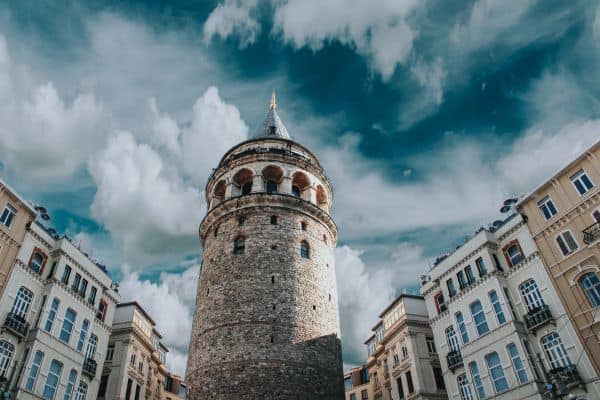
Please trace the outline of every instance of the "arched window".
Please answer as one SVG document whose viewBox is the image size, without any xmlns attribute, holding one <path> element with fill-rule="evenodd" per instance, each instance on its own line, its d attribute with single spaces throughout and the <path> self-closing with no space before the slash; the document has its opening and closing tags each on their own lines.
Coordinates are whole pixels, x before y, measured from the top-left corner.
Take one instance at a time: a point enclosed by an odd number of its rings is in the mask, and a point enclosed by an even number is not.
<svg viewBox="0 0 600 400">
<path fill-rule="evenodd" d="M 278 183 L 272 180 L 268 180 L 266 183 L 266 189 L 267 193 L 277 193 L 278 191 Z"/>
<path fill-rule="evenodd" d="M 310 259 L 310 249 L 308 244 L 306 241 L 302 241 L 300 245 L 300 254 L 302 258 Z"/>
<path fill-rule="evenodd" d="M 457 336 L 453 326 L 451 324 L 445 331 L 448 346 L 450 350 L 455 352 L 459 352 L 459 344 Z"/>
<path fill-rule="evenodd" d="M 460 399 L 463 400 L 474 400 L 472 388 L 470 383 L 467 378 L 466 374 L 462 374 L 457 377 L 457 384 L 459 389 Z"/>
<path fill-rule="evenodd" d="M 24 321 L 26 317 L 34 296 L 31 290 L 30 290 L 24 286 L 20 287 L 14 300 L 12 308 L 11 313 Z"/>
<path fill-rule="evenodd" d="M 527 307 L 528 311 L 533 311 L 538 309 L 545 304 L 536 282 L 532 279 L 528 279 L 528 280 L 519 285 L 519 289 Z"/>
<path fill-rule="evenodd" d="M 501 362 L 500 358 L 497 352 L 493 352 L 485 356 L 485 360 L 488 368 L 493 385 L 496 393 L 505 392 L 509 387 L 504 372 Z"/>
<path fill-rule="evenodd" d="M 85 341 L 89 327 L 89 321 L 86 319 L 84 319 L 82 325 L 80 332 L 80 334 L 77 345 L 77 351 L 82 351 Z"/>
<path fill-rule="evenodd" d="M 38 374 L 44 357 L 44 353 L 38 350 L 35 354 L 33 359 L 28 378 L 27 377 L 26 386 L 26 390 L 34 391 L 34 389 Z"/>
<path fill-rule="evenodd" d="M 44 262 L 45 258 L 43 254 L 39 252 L 35 251 L 37 252 L 34 252 L 31 258 L 29 266 L 34 272 L 39 273 L 41 272 Z"/>
<path fill-rule="evenodd" d="M 263 179 L 265 183 L 265 189 L 267 193 L 277 193 L 279 184 L 283 177 L 283 171 L 279 166 L 270 165 L 263 169 L 262 173 Z"/>
<path fill-rule="evenodd" d="M 447 306 L 445 304 L 444 297 L 442 292 L 439 292 L 434 298 L 435 303 L 438 313 L 439 313 L 443 312 L 447 310 Z"/>
<path fill-rule="evenodd" d="M 69 342 L 75 321 L 76 317 L 76 313 L 73 309 L 69 308 L 65 311 L 65 315 L 62 327 L 59 338 L 66 343 Z"/>
<path fill-rule="evenodd" d="M 234 184 L 239 188 L 241 195 L 245 195 L 250 194 L 252 190 L 253 172 L 250 170 L 245 168 L 240 170 L 234 175 L 233 180 Z"/>
<path fill-rule="evenodd" d="M 94 359 L 94 356 L 96 352 L 98 340 L 97 336 L 95 334 L 91 334 L 87 345 L 85 356 L 86 359 Z"/>
<path fill-rule="evenodd" d="M 226 184 L 224 180 L 220 180 L 215 186 L 214 192 L 213 192 L 215 197 L 222 200 L 225 196 L 225 194 Z"/>
<path fill-rule="evenodd" d="M 14 345 L 5 340 L 0 340 L 0 376 L 7 378 L 6 376 L 14 351 Z"/>
<path fill-rule="evenodd" d="M 236 254 L 243 254 L 245 251 L 245 238 L 241 236 L 238 236 L 234 241 L 234 246 L 233 253 Z"/>
<path fill-rule="evenodd" d="M 600 307 L 600 280 L 597 274 L 593 272 L 589 272 L 582 276 L 579 280 L 579 285 L 584 291 L 589 300 L 593 307 Z"/>
<path fill-rule="evenodd" d="M 87 391 L 88 388 L 86 383 L 81 381 L 80 381 L 75 400 L 84 400 L 86 399 Z"/>
<path fill-rule="evenodd" d="M 65 391 L 65 393 L 64 400 L 71 400 L 74 389 L 77 376 L 77 371 L 73 368 L 70 372 L 67 385 Z"/>
<path fill-rule="evenodd" d="M 300 197 L 301 195 L 301 191 L 299 187 L 295 185 L 293 185 L 292 188 L 292 194 L 297 197 Z"/>
<path fill-rule="evenodd" d="M 46 383 L 44 387 L 42 397 L 45 399 L 54 399 L 56 393 L 58 388 L 62 372 L 63 364 L 55 359 L 51 362 L 46 381 Z"/>
<path fill-rule="evenodd" d="M 301 197 L 304 191 L 310 187 L 310 181 L 308 177 L 305 173 L 298 171 L 293 174 L 292 179 L 292 193 L 294 196 Z"/>
<path fill-rule="evenodd" d="M 252 183 L 251 181 L 242 185 L 241 190 L 241 194 L 244 195 L 250 194 L 252 190 Z"/>
<path fill-rule="evenodd" d="M 547 355 L 551 368 L 551 369 L 555 369 L 561 367 L 566 367 L 572 364 L 566 350 L 558 333 L 556 332 L 551 332 L 551 333 L 541 338 L 541 343 Z"/>
<path fill-rule="evenodd" d="M 327 199 L 324 188 L 320 185 L 318 185 L 317 188 L 316 198 L 318 206 L 323 206 L 327 205 Z"/>
<path fill-rule="evenodd" d="M 53 325 L 54 320 L 55 320 L 58 309 L 60 302 L 58 298 L 54 298 L 52 302 L 51 306 L 46 323 L 44 328 L 47 332 L 51 332 Z"/>
</svg>

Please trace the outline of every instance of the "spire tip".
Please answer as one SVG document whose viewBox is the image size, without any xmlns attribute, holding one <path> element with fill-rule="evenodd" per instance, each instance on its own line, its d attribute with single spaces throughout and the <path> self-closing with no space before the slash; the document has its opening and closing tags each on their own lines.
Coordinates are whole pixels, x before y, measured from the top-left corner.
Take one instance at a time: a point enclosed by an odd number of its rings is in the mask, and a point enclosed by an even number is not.
<svg viewBox="0 0 600 400">
<path fill-rule="evenodd" d="M 270 109 L 275 109 L 276 107 L 276 98 L 275 91 L 273 88 L 270 104 Z"/>
</svg>

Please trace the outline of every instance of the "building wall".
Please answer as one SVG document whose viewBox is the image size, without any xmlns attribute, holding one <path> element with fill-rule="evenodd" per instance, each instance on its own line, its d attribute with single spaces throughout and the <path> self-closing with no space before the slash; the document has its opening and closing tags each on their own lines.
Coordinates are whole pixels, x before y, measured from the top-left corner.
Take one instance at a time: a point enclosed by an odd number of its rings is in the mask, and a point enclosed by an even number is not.
<svg viewBox="0 0 600 400">
<path fill-rule="evenodd" d="M 558 333 L 570 358 L 581 377 L 582 385 L 572 388 L 572 393 L 577 394 L 599 396 L 598 388 L 588 383 L 595 374 L 589 358 L 582 356 L 582 346 L 549 279 L 534 241 L 522 218 L 517 215 L 506 221 L 502 227 L 493 232 L 482 230 L 456 251 L 438 264 L 430 273 L 431 281 L 424 284 L 421 289 L 426 299 L 433 331 L 439 351 L 449 397 L 453 399 L 461 399 L 457 379 L 464 373 L 475 396 L 474 378 L 468 367 L 472 361 L 476 363 L 486 396 L 494 395 L 498 398 L 541 398 L 545 391 L 543 370 L 550 371 L 552 367 L 549 359 L 541 344 L 542 338 L 553 332 Z M 529 279 L 535 280 L 544 302 L 548 307 L 551 317 L 546 323 L 534 330 L 528 330 L 525 318 L 529 314 L 519 287 Z M 498 354 L 508 386 L 507 391 L 496 392 L 484 358 L 494 351 Z M 462 362 L 450 369 L 447 356 L 451 351 L 445 330 L 450 326 L 454 327 Z M 489 330 L 480 336 L 469 306 L 477 301 L 481 302 Z M 506 347 L 510 342 L 515 344 L 527 377 L 522 383 L 518 380 L 515 367 Z M 507 245 L 517 243 L 525 257 L 518 264 L 510 265 L 503 252 Z M 469 264 L 474 269 L 477 280 L 461 290 L 457 282 L 457 273 L 464 270 Z M 499 321 L 489 294 L 492 290 L 496 291 L 505 321 Z M 493 262 L 485 262 L 487 273 L 483 276 L 478 275 L 474 261 L 480 257 Z M 462 313 L 468 338 L 467 343 L 463 340 L 456 317 L 457 311 Z M 444 294 L 446 311 L 439 310 L 434 297 L 440 292 Z M 452 297 L 445 283 L 447 279 L 454 279 L 458 293 Z M 492 254 L 498 254 L 499 265 L 494 264 Z M 529 343 L 531 350 L 531 358 L 526 350 L 525 342 Z"/>
<path fill-rule="evenodd" d="M 592 226 L 598 222 L 592 215 L 595 211 L 600 211 L 600 143 L 597 143 L 573 162 L 535 190 L 522 201 L 519 206 L 523 214 L 527 216 L 527 223 L 539 248 L 550 276 L 571 320 L 576 327 L 580 339 L 585 345 L 587 355 L 591 358 L 597 374 L 600 373 L 600 311 L 598 307 L 594 307 L 581 288 L 579 281 L 584 274 L 592 272 L 600 277 L 600 231 L 598 225 Z M 570 178 L 583 168 L 595 186 L 583 195 L 579 194 Z M 577 249 L 569 254 L 563 255 L 556 241 L 557 235 L 569 230 L 577 244 Z M 548 195 L 558 212 L 551 219 L 546 219 L 540 210 L 538 202 Z M 596 233 L 594 239 L 589 243 L 584 242 L 584 230 L 591 226 Z"/>
<path fill-rule="evenodd" d="M 12 222 L 9 227 L 4 223 L 0 223 L 0 295 L 1 295 L 6 281 L 14 265 L 14 261 L 23 241 L 28 224 L 35 218 L 35 211 L 14 191 L 0 179 L 0 217 L 8 205 L 12 206 L 17 212 Z"/>
<path fill-rule="evenodd" d="M 268 152 L 269 146 L 292 147 L 291 151 L 303 152 L 303 147 L 282 140 L 254 140 L 252 147 L 266 150 L 238 157 L 234 154 L 247 152 L 249 144 L 244 144 L 234 150 L 232 161 L 223 162 L 207 185 L 207 194 L 212 208 L 202 223 L 200 233 L 204 248 L 202 268 L 197 295 L 197 305 L 190 345 L 187 378 L 192 399 L 229 399 L 232 393 L 239 393 L 240 398 L 295 399 L 298 393 L 312 399 L 339 399 L 343 396 L 337 296 L 333 255 L 336 239 L 336 228 L 326 211 L 330 204 L 316 204 L 316 186 L 329 187 L 322 173 L 316 168 L 318 161 L 308 164 L 294 156 Z M 281 168 L 283 175 L 277 194 L 266 194 L 262 180 L 262 171 L 267 165 Z M 252 171 L 253 193 L 240 197 L 233 178 L 243 167 Z M 304 172 L 309 179 L 309 186 L 299 198 L 291 195 L 292 175 L 299 171 Z M 213 194 L 216 181 L 228 182 L 224 199 L 214 199 Z M 245 238 L 245 254 L 233 254 L 234 241 L 239 235 Z M 300 241 L 306 241 L 310 247 L 310 259 L 301 258 Z M 277 224 L 271 224 L 271 216 L 276 216 Z M 244 218 L 243 225 L 238 224 L 240 216 Z M 327 199 L 331 199 L 331 192 L 327 189 Z"/>
</svg>

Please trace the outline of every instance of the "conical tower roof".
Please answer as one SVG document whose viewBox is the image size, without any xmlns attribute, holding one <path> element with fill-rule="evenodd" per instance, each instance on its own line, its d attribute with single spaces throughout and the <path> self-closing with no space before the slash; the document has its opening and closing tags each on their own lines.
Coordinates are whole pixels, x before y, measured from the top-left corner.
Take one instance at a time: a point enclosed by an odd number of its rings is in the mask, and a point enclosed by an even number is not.
<svg viewBox="0 0 600 400">
<path fill-rule="evenodd" d="M 278 115 L 276 111 L 276 101 L 275 92 L 273 91 L 270 104 L 270 109 L 263 123 L 262 127 L 255 136 L 256 138 L 267 137 L 275 137 L 287 139 L 290 139 L 290 136 L 286 128 Z"/>
</svg>

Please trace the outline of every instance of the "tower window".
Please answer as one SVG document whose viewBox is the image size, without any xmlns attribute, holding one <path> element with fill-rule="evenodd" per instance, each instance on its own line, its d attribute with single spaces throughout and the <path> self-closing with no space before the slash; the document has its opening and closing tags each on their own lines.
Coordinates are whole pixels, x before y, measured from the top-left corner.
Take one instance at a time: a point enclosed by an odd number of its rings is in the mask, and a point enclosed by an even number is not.
<svg viewBox="0 0 600 400">
<path fill-rule="evenodd" d="M 304 232 L 305 231 L 307 227 L 307 223 L 303 221 L 302 223 L 301 221 L 301 228 Z"/>
<path fill-rule="evenodd" d="M 327 244 L 327 238 L 325 234 L 323 234 L 323 242 Z"/>
<path fill-rule="evenodd" d="M 292 194 L 297 197 L 300 197 L 301 193 L 301 191 L 299 187 L 295 185 L 293 185 L 292 188 Z"/>
<path fill-rule="evenodd" d="M 329 301 L 331 301 L 331 294 L 329 294 L 328 297 Z"/>
<path fill-rule="evenodd" d="M 274 284 L 275 282 L 275 276 L 272 276 L 271 279 L 271 283 Z"/>
<path fill-rule="evenodd" d="M 238 219 L 238 226 L 243 226 L 245 222 L 245 218 L 244 216 L 240 216 Z"/>
<path fill-rule="evenodd" d="M 218 233 L 218 227 L 219 229 L 218 225 L 216 228 L 215 226 L 214 233 L 214 237 L 217 237 Z"/>
<path fill-rule="evenodd" d="M 272 306 L 273 311 L 274 310 L 276 310 L 276 306 L 274 303 Z"/>
<path fill-rule="evenodd" d="M 234 251 L 233 249 L 234 254 L 243 254 L 245 251 L 245 238 L 238 236 L 234 241 Z"/>
<path fill-rule="evenodd" d="M 312 306 L 313 310 L 316 310 L 316 305 L 314 305 Z"/>
<path fill-rule="evenodd" d="M 306 241 L 302 241 L 300 245 L 300 254 L 302 258 L 310 259 L 310 251 L 308 243 Z"/>
<path fill-rule="evenodd" d="M 278 191 L 278 186 L 277 182 L 270 180 L 266 182 L 266 189 L 267 193 L 277 193 Z"/>
<path fill-rule="evenodd" d="M 250 194 L 252 190 L 252 181 L 251 181 L 242 185 L 241 190 L 241 194 L 244 195 Z"/>
<path fill-rule="evenodd" d="M 270 221 L 271 225 L 277 225 L 277 216 L 273 215 L 270 217 Z"/>
</svg>

